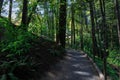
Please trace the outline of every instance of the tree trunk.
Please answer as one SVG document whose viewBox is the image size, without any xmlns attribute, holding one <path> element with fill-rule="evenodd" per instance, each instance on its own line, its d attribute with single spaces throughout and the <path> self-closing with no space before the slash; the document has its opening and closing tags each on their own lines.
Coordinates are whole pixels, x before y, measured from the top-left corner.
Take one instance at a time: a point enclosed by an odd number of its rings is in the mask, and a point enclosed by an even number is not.
<svg viewBox="0 0 120 80">
<path fill-rule="evenodd" d="M 10 0 L 9 9 L 9 16 L 8 14 L 9 21 L 11 21 L 12 11 L 13 0 Z"/>
<path fill-rule="evenodd" d="M 28 21 L 27 20 L 28 8 L 28 0 L 23 0 L 23 4 L 22 15 L 22 20 L 21 24 L 23 25 L 23 29 L 27 30 L 27 26 L 26 28 L 27 24 Z"/>
<path fill-rule="evenodd" d="M 59 35 L 60 43 L 63 48 L 65 48 L 65 44 L 66 30 L 66 14 L 67 16 L 66 11 L 66 0 L 60 0 L 60 6 L 59 10 L 60 8 L 59 21 Z"/>
<path fill-rule="evenodd" d="M 119 45 L 120 47 L 120 16 L 119 5 L 119 1 L 117 0 L 115 0 L 116 9 L 117 19 L 118 20 L 117 23 L 118 33 Z"/>
<path fill-rule="evenodd" d="M 55 12 L 56 17 L 55 15 L 56 19 L 56 43 L 59 44 L 59 26 L 58 28 L 59 24 L 59 18 L 58 20 L 59 17 L 58 12 L 59 14 L 58 9 L 57 7 L 56 9 L 56 14 Z"/>
<path fill-rule="evenodd" d="M 52 30 L 51 28 L 52 32 L 51 36 L 52 34 L 52 40 L 56 39 L 55 38 L 55 13 L 54 12 L 55 10 L 53 6 L 51 10 L 52 14 L 51 19 L 52 23 L 51 26 Z"/>
<path fill-rule="evenodd" d="M 75 45 L 75 29 L 74 16 L 74 12 L 75 14 L 74 8 L 72 3 L 71 6 L 71 17 L 72 17 L 71 21 L 72 19 L 71 24 L 71 44 L 72 46 Z"/>
<path fill-rule="evenodd" d="M 80 18 L 81 16 L 81 21 L 80 22 L 81 26 L 80 31 L 80 46 L 82 51 L 84 49 L 83 40 L 83 13 L 82 11 Z"/>
<path fill-rule="evenodd" d="M 0 15 L 1 17 L 1 13 L 4 0 L 0 0 Z"/>
<path fill-rule="evenodd" d="M 104 0 L 100 0 L 100 4 L 102 17 L 102 26 L 103 30 L 102 28 L 103 32 L 102 30 L 103 37 L 102 35 L 103 39 L 103 49 L 104 55 L 103 56 L 103 60 L 104 66 L 103 64 L 104 70 L 103 71 L 105 78 L 105 80 L 107 80 L 107 75 L 106 70 L 107 62 L 108 48 L 108 43 L 107 38 L 108 38 L 107 34 L 108 30 L 106 24 L 106 20 L 105 7 L 105 1 Z"/>
<path fill-rule="evenodd" d="M 90 14 L 91 18 L 92 30 L 92 38 L 93 50 L 93 55 L 95 61 L 95 56 L 97 52 L 96 49 L 97 49 L 97 45 L 95 33 L 95 25 L 94 18 L 94 14 L 93 1 L 91 1 L 89 2 L 90 8 Z"/>
</svg>

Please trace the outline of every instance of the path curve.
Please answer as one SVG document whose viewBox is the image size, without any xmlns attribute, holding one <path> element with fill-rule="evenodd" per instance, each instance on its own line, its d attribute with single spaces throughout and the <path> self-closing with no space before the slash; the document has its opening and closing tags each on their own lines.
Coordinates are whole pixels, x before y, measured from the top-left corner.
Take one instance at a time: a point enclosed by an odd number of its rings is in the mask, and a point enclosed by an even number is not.
<svg viewBox="0 0 120 80">
<path fill-rule="evenodd" d="M 93 66 L 91 62 L 89 60 L 86 55 L 76 51 L 72 50 L 68 50 L 67 53 L 67 57 L 66 55 L 64 60 L 62 60 L 54 66 L 53 66 L 51 70 L 45 73 L 45 75 L 39 80 L 100 80 L 99 77 L 99 76 L 96 70 Z"/>
</svg>

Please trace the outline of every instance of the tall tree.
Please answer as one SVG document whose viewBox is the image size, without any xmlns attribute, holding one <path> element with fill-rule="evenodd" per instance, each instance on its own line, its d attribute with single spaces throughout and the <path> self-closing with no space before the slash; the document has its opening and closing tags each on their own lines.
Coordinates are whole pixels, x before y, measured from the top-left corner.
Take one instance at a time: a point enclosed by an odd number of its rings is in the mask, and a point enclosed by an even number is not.
<svg viewBox="0 0 120 80">
<path fill-rule="evenodd" d="M 119 47 L 120 45 L 120 16 L 119 5 L 119 1 L 117 0 L 115 0 L 116 10 L 117 17 L 118 21 L 117 21 L 118 33 L 119 43 Z"/>
<path fill-rule="evenodd" d="M 9 7 L 9 13 L 8 17 L 11 22 L 12 9 L 13 0 L 10 0 Z"/>
<path fill-rule="evenodd" d="M 55 15 L 54 11 L 55 13 L 55 9 L 52 5 L 51 9 L 52 7 L 51 11 L 52 15 L 51 16 L 51 22 L 52 20 L 51 26 L 51 31 L 52 29 L 51 33 L 51 37 L 53 41 L 55 38 L 55 34 L 54 36 L 55 32 Z"/>
<path fill-rule="evenodd" d="M 83 40 L 83 12 L 81 12 L 80 19 L 81 19 L 80 24 L 81 24 L 80 33 L 80 45 L 82 51 L 84 49 Z"/>
<path fill-rule="evenodd" d="M 4 0 L 0 0 L 0 15 L 1 17 L 1 13 Z"/>
<path fill-rule="evenodd" d="M 66 30 L 66 0 L 60 0 L 60 6 L 59 10 L 60 8 L 59 13 L 60 11 L 59 16 L 59 35 L 60 43 L 63 48 L 65 48 L 65 44 Z"/>
<path fill-rule="evenodd" d="M 104 51 L 103 59 L 104 65 L 103 66 L 104 68 L 103 73 L 104 71 L 105 80 L 107 80 L 107 75 L 106 71 L 107 61 L 108 47 L 108 43 L 107 38 L 108 38 L 107 33 L 108 31 L 106 23 L 106 13 L 105 4 L 105 0 L 98 0 L 100 1 L 100 5 L 102 18 L 102 32 L 103 36 L 102 34 L 103 46 L 103 53 Z"/>
<path fill-rule="evenodd" d="M 56 25 L 56 42 L 58 45 L 59 41 L 59 26 L 58 28 L 59 24 L 59 18 L 58 20 L 59 16 L 59 9 L 57 5 L 55 12 L 56 21 L 55 19 Z M 56 1 L 57 3 L 59 2 L 57 1 Z"/>
<path fill-rule="evenodd" d="M 75 11 L 74 8 L 74 4 L 72 2 L 71 7 L 71 44 L 72 46 L 75 45 L 75 28 L 74 15 Z"/>
<path fill-rule="evenodd" d="M 94 0 L 90 1 L 89 0 L 90 12 L 91 19 L 92 29 L 92 38 L 93 50 L 94 60 L 95 58 L 95 56 L 97 52 L 96 49 L 97 51 L 97 45 L 95 33 L 95 27 L 94 14 L 94 7 L 93 9 L 94 4 Z"/>
<path fill-rule="evenodd" d="M 23 4 L 22 15 L 22 22 L 21 23 L 24 27 L 24 29 L 28 29 L 25 27 L 27 25 L 27 21 L 28 9 L 28 0 L 23 0 Z"/>
</svg>

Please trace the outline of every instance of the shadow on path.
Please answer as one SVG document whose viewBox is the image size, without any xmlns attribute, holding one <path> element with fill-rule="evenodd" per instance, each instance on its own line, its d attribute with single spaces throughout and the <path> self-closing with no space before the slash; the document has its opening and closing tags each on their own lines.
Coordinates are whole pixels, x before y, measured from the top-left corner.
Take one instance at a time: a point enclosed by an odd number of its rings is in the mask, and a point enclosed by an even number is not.
<svg viewBox="0 0 120 80">
<path fill-rule="evenodd" d="M 86 55 L 76 51 L 72 50 L 68 50 L 67 53 L 67 57 L 66 55 L 64 60 L 62 60 L 54 66 L 52 68 L 49 72 L 46 72 L 46 73 L 42 78 L 41 80 L 99 80 L 98 74 L 97 73 L 91 62 L 89 61 Z"/>
</svg>

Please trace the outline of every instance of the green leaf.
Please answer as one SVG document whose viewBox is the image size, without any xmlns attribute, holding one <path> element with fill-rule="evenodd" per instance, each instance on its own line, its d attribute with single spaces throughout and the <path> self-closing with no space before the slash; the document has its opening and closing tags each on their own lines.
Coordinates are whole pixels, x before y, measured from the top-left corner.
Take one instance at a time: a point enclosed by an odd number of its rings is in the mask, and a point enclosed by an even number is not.
<svg viewBox="0 0 120 80">
<path fill-rule="evenodd" d="M 5 56 L 9 58 L 14 56 L 14 54 L 7 54 L 9 55 Z"/>
</svg>

